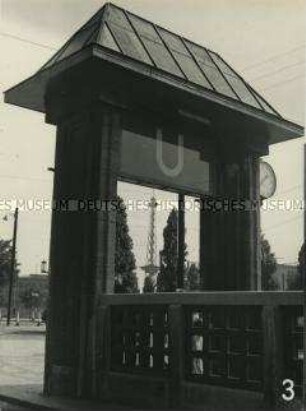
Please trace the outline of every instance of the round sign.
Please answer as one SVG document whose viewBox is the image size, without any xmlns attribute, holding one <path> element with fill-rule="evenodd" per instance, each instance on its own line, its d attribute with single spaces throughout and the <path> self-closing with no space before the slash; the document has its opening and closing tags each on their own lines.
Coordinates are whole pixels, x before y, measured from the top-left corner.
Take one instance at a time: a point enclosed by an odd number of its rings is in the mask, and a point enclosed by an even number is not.
<svg viewBox="0 0 306 411">
<path fill-rule="evenodd" d="M 269 163 L 262 161 L 260 163 L 260 194 L 261 198 L 266 199 L 272 197 L 276 190 L 276 177 L 273 169 Z"/>
</svg>

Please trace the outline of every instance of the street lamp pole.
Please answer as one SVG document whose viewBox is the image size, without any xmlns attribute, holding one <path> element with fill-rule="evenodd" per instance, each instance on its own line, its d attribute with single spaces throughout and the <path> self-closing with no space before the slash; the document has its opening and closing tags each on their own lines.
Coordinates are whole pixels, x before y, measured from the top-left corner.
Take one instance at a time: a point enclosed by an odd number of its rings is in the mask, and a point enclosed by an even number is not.
<svg viewBox="0 0 306 411">
<path fill-rule="evenodd" d="M 11 264 L 10 272 L 9 287 L 8 303 L 7 316 L 7 326 L 11 325 L 10 324 L 11 316 L 12 300 L 14 284 L 15 277 L 16 255 L 16 242 L 17 238 L 18 218 L 18 206 L 15 210 L 14 217 L 13 239 L 12 249 Z"/>
</svg>

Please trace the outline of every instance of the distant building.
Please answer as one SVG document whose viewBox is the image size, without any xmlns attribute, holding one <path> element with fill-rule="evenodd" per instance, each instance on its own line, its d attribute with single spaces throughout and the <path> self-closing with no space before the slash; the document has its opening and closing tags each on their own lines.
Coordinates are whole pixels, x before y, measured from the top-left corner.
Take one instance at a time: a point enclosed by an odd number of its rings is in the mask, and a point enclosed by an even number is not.
<svg viewBox="0 0 306 411">
<path fill-rule="evenodd" d="M 19 287 L 25 285 L 34 285 L 32 286 L 39 285 L 43 285 L 47 287 L 48 287 L 48 275 L 46 274 L 30 274 L 27 276 L 22 276 L 18 278 L 18 283 Z"/>
<path fill-rule="evenodd" d="M 45 310 L 47 302 L 48 294 L 48 274 L 30 274 L 29 276 L 19 277 L 16 283 L 15 290 L 15 306 L 22 316 L 33 315 L 32 313 L 35 312 L 35 316 Z"/>
<path fill-rule="evenodd" d="M 18 311 L 21 318 L 26 318 L 39 317 L 46 308 L 49 291 L 49 283 L 47 274 L 29 274 L 31 275 L 18 277 L 15 283 L 13 294 L 12 308 L 13 318 Z M 7 305 L 8 285 L 5 285 L 3 293 L 4 297 L 0 305 L 0 317 L 6 315 L 7 309 Z"/>
<path fill-rule="evenodd" d="M 277 264 L 277 267 L 275 272 L 273 275 L 274 280 L 277 282 L 279 291 L 280 290 L 288 290 L 288 287 L 290 283 L 291 282 L 297 278 L 298 274 L 298 269 L 297 265 L 283 264 Z"/>
</svg>

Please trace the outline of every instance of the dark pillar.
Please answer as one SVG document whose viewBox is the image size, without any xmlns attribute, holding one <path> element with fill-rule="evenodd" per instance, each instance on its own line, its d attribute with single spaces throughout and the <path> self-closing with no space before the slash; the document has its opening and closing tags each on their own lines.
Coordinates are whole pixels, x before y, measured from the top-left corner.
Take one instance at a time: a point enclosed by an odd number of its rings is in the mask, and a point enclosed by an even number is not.
<svg viewBox="0 0 306 411">
<path fill-rule="evenodd" d="M 92 357 L 92 341 L 94 330 L 92 326 L 95 322 L 96 308 L 99 297 L 104 293 L 113 292 L 114 272 L 115 226 L 116 222 L 114 209 L 109 210 L 105 208 L 106 203 L 94 202 L 98 200 L 115 200 L 117 185 L 117 169 L 119 158 L 120 116 L 115 109 L 97 102 L 88 105 L 86 109 L 78 110 L 74 108 L 73 113 L 66 114 L 64 107 L 69 107 L 69 102 L 64 103 L 62 112 L 54 97 L 48 101 L 49 116 L 57 126 L 57 132 L 54 185 L 54 200 L 63 207 L 53 211 L 50 260 L 51 271 L 50 278 L 50 301 L 48 315 L 46 352 L 45 393 L 55 395 L 85 396 L 91 388 L 92 368 L 87 358 Z M 51 115 L 56 111 L 56 116 Z"/>
<path fill-rule="evenodd" d="M 177 279 L 177 287 L 180 291 L 184 288 L 184 282 L 185 260 L 185 197 L 183 194 L 179 194 L 178 220 L 178 256 Z"/>
<path fill-rule="evenodd" d="M 213 290 L 256 290 L 260 288 L 259 232 L 259 161 L 258 156 L 248 153 L 241 154 L 234 159 L 229 154 L 218 157 L 211 165 L 212 196 L 206 200 L 202 198 L 203 206 L 200 219 L 200 264 L 202 289 Z M 248 207 L 247 200 L 252 207 Z"/>
<path fill-rule="evenodd" d="M 184 331 L 184 314 L 182 306 L 178 305 L 169 305 L 169 330 L 170 338 L 172 342 L 171 355 L 170 359 L 171 363 L 170 370 L 169 397 L 169 406 L 173 409 L 178 409 L 182 406 L 183 394 L 182 384 L 184 380 L 185 372 L 185 360 Z"/>
<path fill-rule="evenodd" d="M 276 410 L 287 408 L 288 403 L 282 400 L 282 394 L 286 392 L 281 382 L 286 378 L 284 374 L 284 350 L 282 326 L 282 322 L 281 307 L 271 305 L 269 306 L 264 306 L 262 313 L 264 347 L 263 376 L 263 383 L 264 401 L 267 409 Z"/>
</svg>

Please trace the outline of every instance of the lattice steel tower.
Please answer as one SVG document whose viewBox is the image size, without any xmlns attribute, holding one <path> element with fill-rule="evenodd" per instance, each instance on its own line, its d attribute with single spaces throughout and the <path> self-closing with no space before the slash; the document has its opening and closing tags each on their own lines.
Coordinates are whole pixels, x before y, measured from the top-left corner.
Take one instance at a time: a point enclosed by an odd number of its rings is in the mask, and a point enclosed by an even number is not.
<svg viewBox="0 0 306 411">
<path fill-rule="evenodd" d="M 159 268 L 156 263 L 157 255 L 156 232 L 156 212 L 157 202 L 154 196 L 153 196 L 150 201 L 149 205 L 150 209 L 150 216 L 149 231 L 147 241 L 146 264 L 146 265 L 141 267 L 147 275 L 154 276 L 158 272 Z"/>
</svg>

